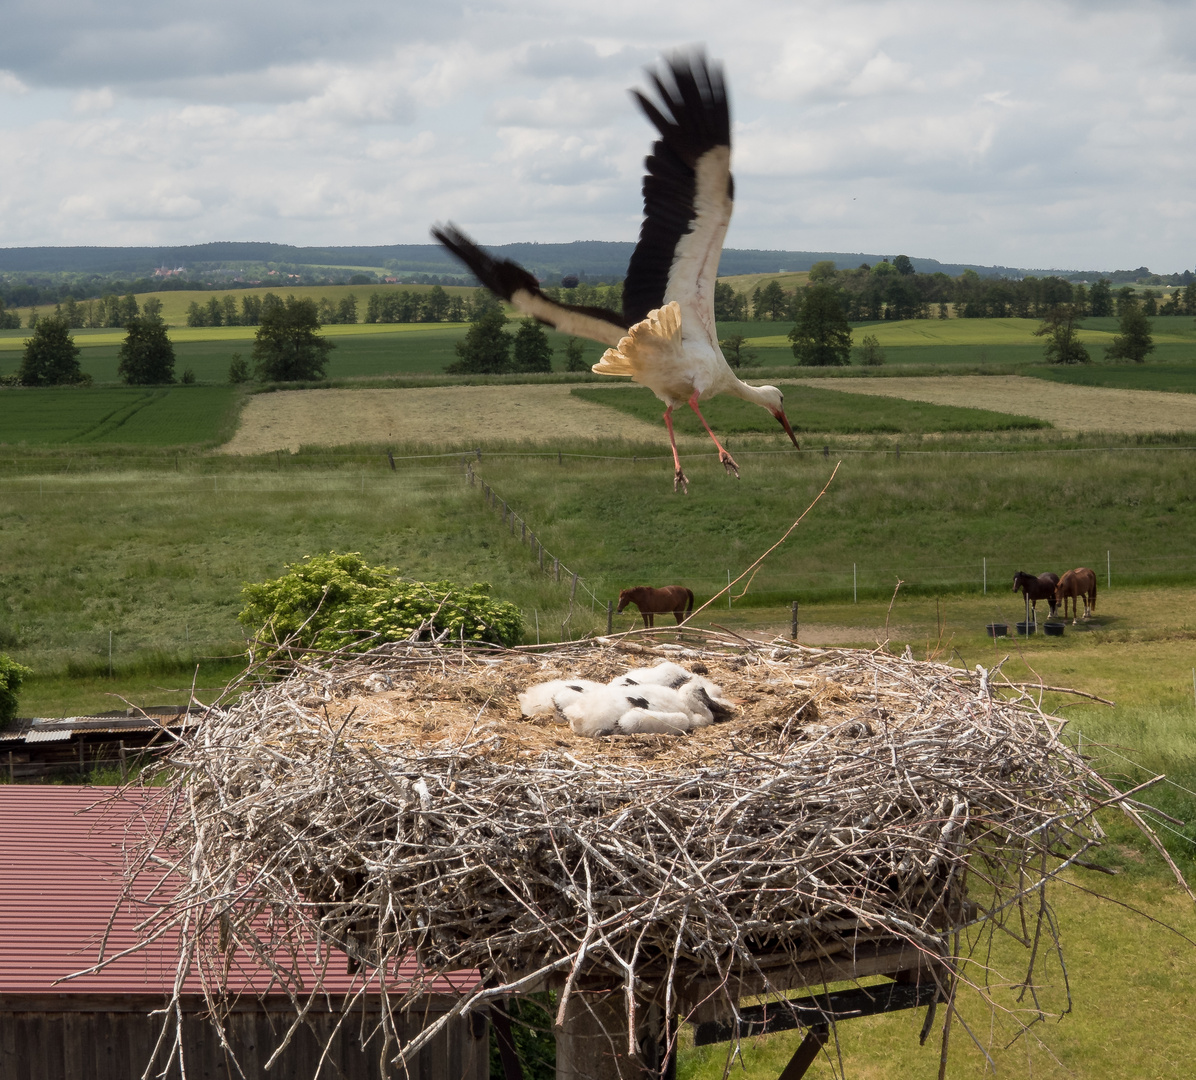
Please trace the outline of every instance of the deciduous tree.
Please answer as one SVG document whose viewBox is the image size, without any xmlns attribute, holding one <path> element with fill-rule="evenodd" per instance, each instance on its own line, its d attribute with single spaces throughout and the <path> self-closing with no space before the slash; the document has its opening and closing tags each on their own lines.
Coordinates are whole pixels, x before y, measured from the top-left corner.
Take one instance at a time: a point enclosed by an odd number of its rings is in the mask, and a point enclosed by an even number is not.
<svg viewBox="0 0 1196 1080">
<path fill-rule="evenodd" d="M 75 384 L 85 381 L 78 359 L 80 350 L 70 335 L 67 323 L 61 317 L 50 316 L 40 318 L 35 325 L 32 336 L 26 340 L 24 352 L 18 375 L 19 383 L 28 386 L 39 386 Z"/>
<path fill-rule="evenodd" d="M 851 334 L 846 316 L 835 289 L 825 284 L 815 284 L 806 291 L 796 324 L 789 333 L 794 355 L 800 364 L 818 366 L 844 365 L 850 362 Z"/>
<path fill-rule="evenodd" d="M 546 334 L 540 324 L 534 318 L 528 318 L 521 321 L 513 342 L 513 370 L 521 372 L 551 372 L 552 349 Z"/>
<path fill-rule="evenodd" d="M 1125 359 L 1140 363 L 1144 362 L 1147 354 L 1155 348 L 1152 338 L 1150 322 L 1137 303 L 1131 299 L 1120 302 L 1120 332 L 1113 340 L 1106 353 L 1106 359 Z"/>
<path fill-rule="evenodd" d="M 256 334 L 253 356 L 256 376 L 263 381 L 289 381 L 319 379 L 324 376 L 328 355 L 335 346 L 317 333 L 321 326 L 315 301 L 288 296 L 285 303 L 272 293 L 263 298 L 260 324 Z"/>
<path fill-rule="evenodd" d="M 164 324 L 160 319 L 140 316 L 128 320 L 126 336 L 118 355 L 118 374 L 123 381 L 132 385 L 148 385 L 170 383 L 174 381 L 175 354 Z"/>
<path fill-rule="evenodd" d="M 502 306 L 495 300 L 481 308 L 480 312 L 476 314 L 464 339 L 457 343 L 456 348 L 459 359 L 448 366 L 446 370 L 451 373 L 484 374 L 504 373 L 512 370 L 510 354 L 512 339 L 505 329 L 506 317 Z"/>
<path fill-rule="evenodd" d="M 1044 336 L 1048 338 L 1044 350 L 1046 359 L 1051 363 L 1067 364 L 1090 362 L 1090 357 L 1086 348 L 1078 339 L 1078 331 L 1081 321 L 1075 304 L 1060 304 L 1049 309 L 1044 316 L 1044 321 L 1035 332 L 1035 336 Z"/>
<path fill-rule="evenodd" d="M 756 354 L 746 347 L 746 338 L 742 335 L 732 335 L 719 341 L 719 345 L 729 365 L 733 368 L 737 369 L 743 366 L 748 366 L 755 362 Z"/>
<path fill-rule="evenodd" d="M 584 345 L 581 339 L 574 337 L 570 337 L 564 347 L 565 365 L 565 371 L 580 372 L 590 370 L 590 366 L 584 360 Z"/>
</svg>

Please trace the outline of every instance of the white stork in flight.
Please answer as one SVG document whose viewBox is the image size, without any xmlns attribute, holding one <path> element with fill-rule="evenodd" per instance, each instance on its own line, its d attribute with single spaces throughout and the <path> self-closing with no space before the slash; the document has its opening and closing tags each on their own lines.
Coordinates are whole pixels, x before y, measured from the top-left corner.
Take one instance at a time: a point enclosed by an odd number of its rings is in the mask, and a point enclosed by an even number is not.
<svg viewBox="0 0 1196 1080">
<path fill-rule="evenodd" d="M 798 443 L 783 408 L 783 394 L 775 386 L 751 386 L 735 376 L 718 345 L 713 304 L 718 264 L 733 205 L 733 181 L 730 169 L 730 115 L 721 69 L 700 54 L 677 54 L 667 62 L 667 77 L 649 72 L 660 98 L 658 105 L 637 90 L 632 93 L 661 136 L 646 161 L 643 225 L 624 280 L 622 315 L 602 309 L 560 304 L 542 293 L 534 276 L 514 262 L 492 258 L 452 224 L 432 229 L 433 236 L 469 267 L 487 288 L 526 314 L 566 334 L 591 338 L 609 346 L 594 373 L 626 376 L 650 389 L 667 406 L 663 414 L 675 463 L 674 490 L 688 490 L 678 454 L 672 420 L 673 409 L 688 402 L 718 448 L 719 461 L 738 478 L 738 465 L 709 428 L 698 401 L 726 392 L 768 409 L 782 425 L 796 448 Z"/>
</svg>

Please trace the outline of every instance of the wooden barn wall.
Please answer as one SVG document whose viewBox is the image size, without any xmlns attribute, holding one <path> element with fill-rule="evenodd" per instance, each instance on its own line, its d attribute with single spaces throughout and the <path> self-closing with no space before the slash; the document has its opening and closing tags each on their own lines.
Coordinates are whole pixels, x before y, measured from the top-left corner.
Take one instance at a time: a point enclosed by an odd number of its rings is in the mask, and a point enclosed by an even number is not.
<svg viewBox="0 0 1196 1080">
<path fill-rule="evenodd" d="M 144 1073 L 161 1033 L 162 1018 L 148 1015 L 163 1002 L 146 1000 L 142 1011 L 129 1010 L 126 1003 L 73 1001 L 70 1008 L 19 1008 L 19 1001 L 0 1004 L 0 1079 L 19 1080 L 134 1080 Z M 468 1016 L 457 1019 L 413 1061 L 408 1072 L 381 1069 L 377 1039 L 363 1049 L 361 1014 L 344 1024 L 320 1076 L 342 1080 L 390 1080 L 393 1076 L 418 1080 L 485 1080 L 489 1075 L 489 1026 Z M 225 1029 L 245 1077 L 267 1077 L 271 1080 L 311 1080 L 338 1017 L 326 1012 L 310 1015 L 316 1031 L 301 1029 L 281 1059 L 267 1072 L 264 1067 L 294 1017 L 284 1007 L 236 1010 L 227 1018 Z M 233 1080 L 241 1075 L 226 1056 L 211 1022 L 196 1011 L 185 1015 L 184 1034 L 187 1080 Z M 423 1015 L 401 1019 L 400 1039 L 407 1039 L 423 1027 Z M 181 1080 L 176 1062 L 166 1074 L 172 1080 Z M 371 1030 L 377 1017 L 366 1015 L 366 1028 Z"/>
</svg>

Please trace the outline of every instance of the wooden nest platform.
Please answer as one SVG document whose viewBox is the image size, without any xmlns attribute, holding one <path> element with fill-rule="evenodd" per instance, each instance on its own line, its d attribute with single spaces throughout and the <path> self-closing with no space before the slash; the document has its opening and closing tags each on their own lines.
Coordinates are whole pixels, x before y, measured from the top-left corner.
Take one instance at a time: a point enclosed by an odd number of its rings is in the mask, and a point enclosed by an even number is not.
<svg viewBox="0 0 1196 1080">
<path fill-rule="evenodd" d="M 1119 796 L 1060 735 L 1064 722 L 1042 712 L 1039 695 L 977 668 L 976 673 L 879 651 L 825 650 L 731 638 L 674 633 L 522 650 L 477 650 L 410 644 L 295 663 L 291 675 L 250 685 L 232 705 L 212 708 L 197 733 L 180 742 L 168 761 L 177 778 L 163 799 L 169 810 L 162 844 L 184 882 L 148 926 L 177 925 L 195 963 L 215 982 L 230 939 L 256 955 L 272 955 L 276 979 L 292 984 L 299 1006 L 313 990 L 280 959 L 275 940 L 286 923 L 357 968 L 364 992 L 386 994 L 388 973 L 413 957 L 428 976 L 478 970 L 455 1013 L 535 990 L 555 988 L 559 1024 L 581 1007 L 600 1020 L 592 994 L 613 994 L 603 1023 L 633 1064 L 646 1058 L 637 1032 L 649 1014 L 662 1019 L 663 1040 L 671 1046 L 677 1021 L 738 1021 L 742 998 L 880 973 L 935 983 L 937 999 L 948 1002 L 958 979 L 983 989 L 960 961 L 960 937 L 1000 926 L 1027 945 L 1027 984 L 1055 937 L 1045 886 L 1102 838 L 1093 811 Z M 585 740 L 564 727 L 521 719 L 516 695 L 532 683 L 558 677 L 605 679 L 667 658 L 705 675 L 739 704 L 735 718 L 682 736 L 640 734 Z M 424 1036 L 389 1053 L 409 1060 Z M 396 1010 L 413 1000 L 417 988 L 393 996 Z"/>
</svg>

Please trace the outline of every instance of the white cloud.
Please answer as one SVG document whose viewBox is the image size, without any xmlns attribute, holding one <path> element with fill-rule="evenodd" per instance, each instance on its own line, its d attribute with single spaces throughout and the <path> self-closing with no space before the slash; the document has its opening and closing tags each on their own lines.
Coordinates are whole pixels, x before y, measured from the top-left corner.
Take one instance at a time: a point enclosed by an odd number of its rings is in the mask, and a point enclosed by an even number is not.
<svg viewBox="0 0 1196 1080">
<path fill-rule="evenodd" d="M 1192 265 L 1196 212 L 1190 179 L 1196 169 L 1196 9 L 1182 4 L 1016 0 L 1000 5 L 960 5 L 941 0 L 756 0 L 729 11 L 714 0 L 661 0 L 650 10 L 626 0 L 575 10 L 551 0 L 480 0 L 470 5 L 358 0 L 341 19 L 313 0 L 249 5 L 213 0 L 199 16 L 139 0 L 117 0 L 101 9 L 77 0 L 58 0 L 51 20 L 33 3 L 10 4 L 0 48 L 0 133 L 6 153 L 0 181 L 6 244 L 175 243 L 256 237 L 296 243 L 423 242 L 431 221 L 453 218 L 492 244 L 512 240 L 633 239 L 638 230 L 640 172 L 653 132 L 625 93 L 660 52 L 705 40 L 725 64 L 734 110 L 737 205 L 728 240 L 732 246 L 905 253 L 949 260 L 1044 266 L 1181 268 Z"/>
<path fill-rule="evenodd" d="M 100 114 L 110 111 L 115 104 L 115 96 L 111 88 L 103 87 L 98 89 L 81 91 L 75 95 L 72 103 L 74 113 L 81 115 Z"/>
<path fill-rule="evenodd" d="M 4 69 L 0 69 L 0 94 L 14 96 L 22 96 L 29 93 L 29 87 L 11 71 Z"/>
</svg>

